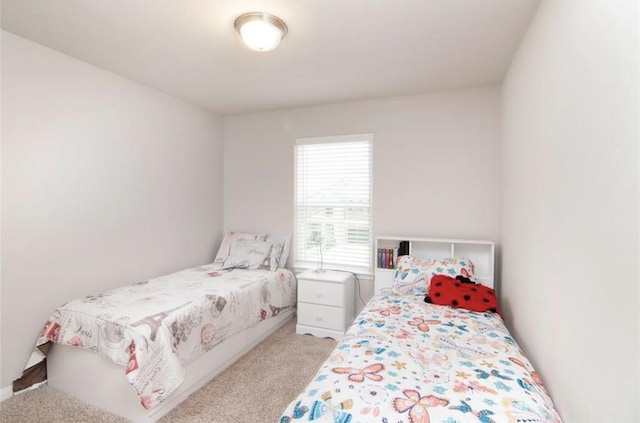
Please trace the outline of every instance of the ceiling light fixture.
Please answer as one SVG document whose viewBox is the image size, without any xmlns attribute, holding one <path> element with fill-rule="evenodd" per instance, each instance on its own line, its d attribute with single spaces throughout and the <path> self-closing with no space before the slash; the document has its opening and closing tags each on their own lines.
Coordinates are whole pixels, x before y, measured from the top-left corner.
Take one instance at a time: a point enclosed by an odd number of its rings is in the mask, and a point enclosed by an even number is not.
<svg viewBox="0 0 640 423">
<path fill-rule="evenodd" d="M 279 18 L 273 15 L 261 12 L 251 12 L 239 16 L 235 21 L 234 26 L 236 30 L 240 35 L 245 44 L 250 48 L 257 51 L 268 51 L 276 48 L 282 39 L 284 38 L 288 31 L 287 25 Z"/>
</svg>

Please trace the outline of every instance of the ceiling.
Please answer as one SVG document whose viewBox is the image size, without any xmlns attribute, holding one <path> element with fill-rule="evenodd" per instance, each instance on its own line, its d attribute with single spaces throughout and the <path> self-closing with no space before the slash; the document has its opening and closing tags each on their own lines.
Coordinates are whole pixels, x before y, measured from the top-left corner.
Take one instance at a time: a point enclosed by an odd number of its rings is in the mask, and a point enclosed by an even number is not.
<svg viewBox="0 0 640 423">
<path fill-rule="evenodd" d="M 501 83 L 539 2 L 532 0 L 195 0 L 2 0 L 1 21 L 3 29 L 63 53 L 200 106 L 220 115 L 225 115 L 412 94 Z M 234 18 L 248 11 L 265 11 L 284 19 L 290 31 L 275 51 L 260 53 L 245 48 L 233 28 Z"/>
</svg>

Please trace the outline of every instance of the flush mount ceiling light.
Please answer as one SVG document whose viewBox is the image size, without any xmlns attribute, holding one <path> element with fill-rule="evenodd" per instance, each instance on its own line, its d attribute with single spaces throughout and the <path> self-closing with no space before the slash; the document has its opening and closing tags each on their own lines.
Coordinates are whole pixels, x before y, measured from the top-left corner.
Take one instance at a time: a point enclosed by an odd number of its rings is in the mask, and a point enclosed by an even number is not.
<svg viewBox="0 0 640 423">
<path fill-rule="evenodd" d="M 251 12 L 239 16 L 235 21 L 234 26 L 236 30 L 240 35 L 245 44 L 250 48 L 257 51 L 268 51 L 277 47 L 288 31 L 286 24 L 279 18 L 273 15 L 261 12 Z"/>
</svg>

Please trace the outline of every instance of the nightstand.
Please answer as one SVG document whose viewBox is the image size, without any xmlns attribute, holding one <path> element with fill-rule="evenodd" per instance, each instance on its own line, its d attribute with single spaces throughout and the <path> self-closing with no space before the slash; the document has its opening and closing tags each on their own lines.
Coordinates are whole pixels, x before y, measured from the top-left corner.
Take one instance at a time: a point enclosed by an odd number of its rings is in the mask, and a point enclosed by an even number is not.
<svg viewBox="0 0 640 423">
<path fill-rule="evenodd" d="M 297 319 L 296 334 L 310 334 L 320 337 L 329 337 L 339 341 L 343 336 L 344 332 L 354 319 L 354 278 L 352 274 L 347 272 L 331 271 L 318 272 L 314 271 L 306 271 L 297 275 L 298 285 Z"/>
</svg>

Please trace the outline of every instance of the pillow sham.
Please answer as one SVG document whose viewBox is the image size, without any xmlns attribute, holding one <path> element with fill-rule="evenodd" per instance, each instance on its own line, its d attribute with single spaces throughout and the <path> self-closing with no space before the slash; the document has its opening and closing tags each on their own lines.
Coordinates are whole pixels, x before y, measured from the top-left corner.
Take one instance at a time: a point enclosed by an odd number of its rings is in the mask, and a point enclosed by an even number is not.
<svg viewBox="0 0 640 423">
<path fill-rule="evenodd" d="M 265 234 L 241 233 L 228 231 L 223 238 L 220 246 L 213 263 L 215 264 L 222 265 L 229 256 L 230 254 L 230 249 L 231 245 L 234 240 L 259 240 L 263 241 L 267 239 Z"/>
<path fill-rule="evenodd" d="M 272 246 L 272 247 L 268 256 L 268 267 L 264 267 L 270 271 L 274 271 L 281 267 L 285 267 L 281 264 L 286 242 L 284 239 L 273 237 L 267 237 L 266 242 Z M 285 264 L 286 262 L 286 256 L 285 258 Z"/>
<path fill-rule="evenodd" d="M 398 257 L 394 277 L 393 292 L 397 294 L 414 295 L 426 295 L 429 287 L 429 282 L 434 275 L 445 275 L 455 277 L 460 276 L 466 278 L 471 282 L 473 279 L 475 266 L 468 258 L 422 259 L 409 255 Z"/>
<path fill-rule="evenodd" d="M 458 308 L 462 308 L 478 312 L 494 312 L 502 316 L 494 289 L 479 284 L 469 283 L 444 275 L 436 275 L 431 279 L 428 292 L 424 300 L 425 302 L 440 305 L 444 305 Z"/>
<path fill-rule="evenodd" d="M 426 279 L 428 270 L 433 266 L 436 260 L 432 259 L 422 259 L 409 255 L 399 256 L 396 263 L 396 271 L 394 275 L 394 280 L 392 290 L 395 294 L 416 295 L 425 295 L 427 292 L 427 283 Z"/>
<path fill-rule="evenodd" d="M 271 261 L 270 255 L 273 245 L 265 241 L 257 240 L 247 240 L 237 239 L 231 242 L 229 256 L 223 261 L 222 269 L 249 269 L 253 270 L 262 269 L 269 269 Z"/>
<path fill-rule="evenodd" d="M 452 257 L 454 258 L 437 259 L 428 271 L 428 278 L 429 282 L 435 275 L 445 275 L 454 278 L 459 275 L 469 279 L 473 279 L 475 268 L 475 266 L 472 261 L 467 258 L 462 258 Z"/>
<path fill-rule="evenodd" d="M 266 239 L 269 242 L 273 242 L 281 240 L 285 243 L 282 249 L 282 252 L 278 261 L 278 268 L 285 268 L 288 258 L 290 251 L 290 247 L 291 235 L 268 235 Z"/>
</svg>

